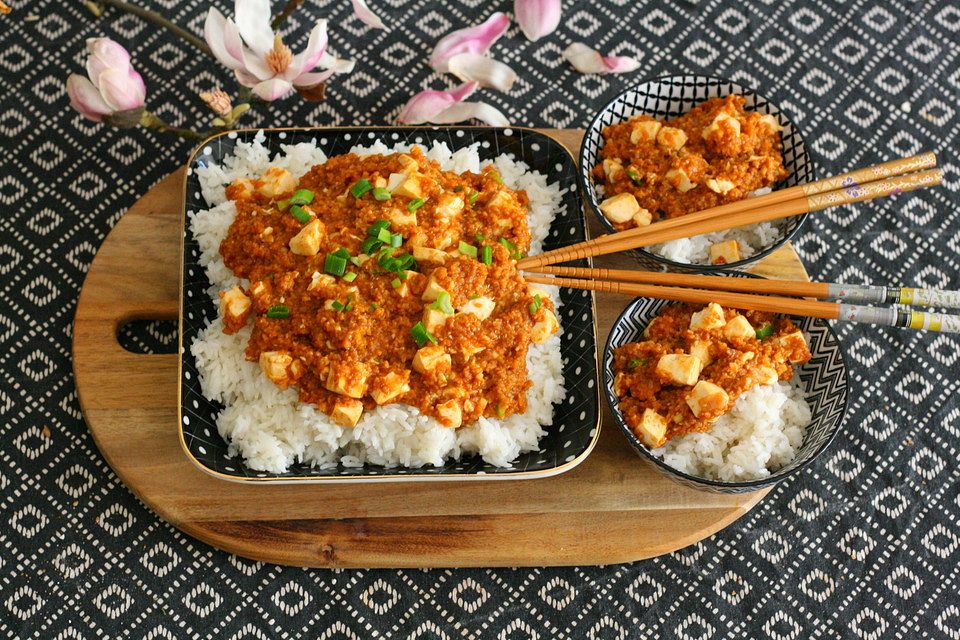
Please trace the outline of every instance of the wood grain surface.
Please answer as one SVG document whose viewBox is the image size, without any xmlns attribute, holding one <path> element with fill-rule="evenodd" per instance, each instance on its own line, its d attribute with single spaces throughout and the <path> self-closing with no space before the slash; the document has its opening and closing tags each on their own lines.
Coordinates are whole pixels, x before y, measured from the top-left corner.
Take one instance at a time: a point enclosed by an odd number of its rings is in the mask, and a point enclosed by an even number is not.
<svg viewBox="0 0 960 640">
<path fill-rule="evenodd" d="M 715 495 L 678 486 L 651 469 L 629 449 L 604 404 L 597 448 L 581 465 L 557 477 L 536 480 L 318 485 L 238 484 L 213 478 L 194 467 L 181 450 L 177 430 L 177 355 L 140 355 L 125 351 L 116 340 L 119 327 L 135 319 L 177 319 L 178 308 L 183 169 L 158 183 L 119 220 L 92 263 L 79 298 L 74 326 L 73 361 L 80 403 L 89 428 L 103 456 L 124 483 L 158 515 L 190 535 L 229 552 L 257 560 L 302 566 L 393 567 L 527 566 L 619 563 L 650 557 L 682 548 L 718 531 L 753 507 L 764 494 Z M 792 249 L 785 247 L 759 264 L 755 272 L 772 277 L 806 280 L 805 271 Z M 598 294 L 599 345 L 628 298 Z M 576 153 L 582 132 L 575 130 L 546 131 Z M 624 256 L 606 256 L 595 261 L 597 266 L 628 268 L 634 265 Z M 588 213 L 592 233 L 601 230 Z"/>
</svg>

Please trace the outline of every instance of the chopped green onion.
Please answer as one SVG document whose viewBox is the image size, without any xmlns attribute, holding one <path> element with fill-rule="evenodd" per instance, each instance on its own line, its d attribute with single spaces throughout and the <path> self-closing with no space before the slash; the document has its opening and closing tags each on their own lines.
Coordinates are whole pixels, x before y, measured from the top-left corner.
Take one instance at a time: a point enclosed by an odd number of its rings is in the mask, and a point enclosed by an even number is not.
<svg viewBox="0 0 960 640">
<path fill-rule="evenodd" d="M 289 200 L 290 204 L 299 205 L 309 204 L 314 200 L 315 194 L 311 191 L 307 189 L 298 189 Z"/>
<path fill-rule="evenodd" d="M 348 272 L 344 274 L 343 279 L 347 282 L 353 282 L 356 278 L 358 273 L 354 272 Z"/>
<path fill-rule="evenodd" d="M 290 212 L 297 220 L 303 224 L 309 223 L 312 219 L 312 216 L 304 209 L 298 205 L 292 205 L 290 208 Z"/>
<path fill-rule="evenodd" d="M 380 187 L 375 187 L 373 190 L 373 197 L 378 201 L 386 201 L 391 199 L 392 195 L 388 189 Z"/>
<path fill-rule="evenodd" d="M 766 323 L 755 331 L 757 340 L 763 339 L 772 335 L 774 331 L 774 327 L 773 323 Z"/>
<path fill-rule="evenodd" d="M 425 204 L 425 200 L 421 198 L 416 199 L 412 200 L 408 203 L 406 208 L 408 212 L 412 213 L 419 209 Z"/>
<path fill-rule="evenodd" d="M 534 297 L 534 301 L 530 303 L 529 308 L 531 315 L 536 314 L 539 309 L 541 308 L 542 304 L 542 297 L 537 293 Z"/>
<path fill-rule="evenodd" d="M 499 173 L 495 172 L 491 172 L 491 177 L 500 184 L 504 184 L 504 182 L 502 178 Z"/>
<path fill-rule="evenodd" d="M 384 228 L 379 231 L 376 237 L 376 239 L 386 244 L 390 244 L 392 240 L 392 234 L 389 230 Z"/>
<path fill-rule="evenodd" d="M 291 203 L 291 200 L 285 200 L 277 201 L 276 204 L 278 208 L 281 212 L 286 211 L 289 207 Z"/>
<path fill-rule="evenodd" d="M 334 253 L 326 255 L 324 266 L 324 271 L 329 274 L 336 276 L 343 276 L 346 270 L 347 259 Z"/>
<path fill-rule="evenodd" d="M 349 294 L 348 293 L 347 302 L 344 306 L 343 311 L 348 312 L 352 310 L 353 308 L 353 293 Z"/>
<path fill-rule="evenodd" d="M 629 168 L 625 171 L 629 177 L 636 185 L 641 186 L 643 185 L 644 181 L 643 177 L 635 170 L 633 168 Z"/>
<path fill-rule="evenodd" d="M 506 238 L 501 238 L 497 241 L 511 252 L 516 252 L 517 246 Z"/>
<path fill-rule="evenodd" d="M 391 224 L 389 221 L 380 219 L 374 222 L 371 226 L 367 231 L 367 235 L 371 237 L 377 237 L 382 229 L 389 229 Z"/>
<path fill-rule="evenodd" d="M 331 306 L 334 310 L 339 311 L 344 311 L 345 307 L 344 305 L 337 300 L 333 300 L 335 301 L 332 301 Z"/>
<path fill-rule="evenodd" d="M 452 305 L 451 297 L 449 293 L 445 291 L 441 291 L 438 295 L 437 300 L 430 305 L 431 309 L 442 311 L 445 315 L 454 315 L 454 309 Z"/>
<path fill-rule="evenodd" d="M 350 191 L 353 196 L 358 199 L 368 192 L 373 189 L 373 185 L 365 178 L 360 180 L 350 187 Z"/>
<path fill-rule="evenodd" d="M 363 242 L 361 246 L 361 252 L 365 254 L 370 255 L 376 251 L 380 248 L 382 244 L 377 238 L 373 237 L 367 237 Z"/>
<path fill-rule="evenodd" d="M 376 310 L 378 307 L 379 306 L 375 303 L 370 303 L 370 305 L 369 305 L 371 310 Z"/>
<path fill-rule="evenodd" d="M 268 318 L 277 319 L 284 319 L 289 317 L 289 310 L 288 306 L 284 305 L 274 305 L 269 307 L 266 314 Z"/>
<path fill-rule="evenodd" d="M 454 193 L 458 193 L 462 191 L 463 189 L 463 185 L 455 185 L 452 189 L 452 190 Z"/>
<path fill-rule="evenodd" d="M 363 263 L 359 257 L 349 257 L 349 262 L 355 266 L 360 267 Z"/>
<path fill-rule="evenodd" d="M 341 247 L 333 253 L 333 255 L 344 258 L 345 260 L 350 258 L 350 254 L 345 248 Z"/>
<path fill-rule="evenodd" d="M 634 359 L 629 360 L 627 366 L 628 369 L 631 370 L 635 369 L 640 366 L 645 366 L 648 361 L 646 358 L 641 359 L 637 358 L 632 358 Z"/>
<path fill-rule="evenodd" d="M 480 261 L 484 264 L 488 266 L 492 265 L 492 247 L 489 245 L 484 245 L 481 249 Z"/>
<path fill-rule="evenodd" d="M 466 243 L 460 240 L 458 247 L 458 251 L 462 254 L 473 258 L 477 258 L 477 247 Z"/>
<path fill-rule="evenodd" d="M 475 203 L 479 197 L 480 193 L 476 191 L 474 191 L 469 195 L 468 200 L 471 205 Z"/>
<path fill-rule="evenodd" d="M 418 347 L 423 347 L 428 341 L 438 345 L 437 339 L 425 328 L 422 321 L 415 324 L 410 330 L 413 338 Z"/>
<path fill-rule="evenodd" d="M 400 233 L 396 233 L 391 236 L 390 243 L 391 247 L 396 248 L 401 246 L 403 242 L 403 238 Z"/>
<path fill-rule="evenodd" d="M 478 234 L 475 234 L 475 238 L 478 243 L 483 241 L 486 240 L 486 236 L 480 233 L 476 233 Z"/>
<path fill-rule="evenodd" d="M 504 418 L 506 414 L 506 411 L 502 404 L 498 403 L 496 406 L 496 413 L 499 419 L 500 418 Z"/>
<path fill-rule="evenodd" d="M 391 282 L 392 287 L 396 289 L 401 287 L 402 286 L 402 282 L 400 278 L 398 277 L 399 278 L 394 278 Z"/>
</svg>

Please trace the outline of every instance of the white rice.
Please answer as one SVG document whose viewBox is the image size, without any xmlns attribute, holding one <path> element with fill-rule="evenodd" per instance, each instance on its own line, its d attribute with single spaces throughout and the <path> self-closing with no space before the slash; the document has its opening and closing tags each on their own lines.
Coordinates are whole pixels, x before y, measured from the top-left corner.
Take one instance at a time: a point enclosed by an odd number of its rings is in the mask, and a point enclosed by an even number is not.
<svg viewBox="0 0 960 640">
<path fill-rule="evenodd" d="M 709 432 L 688 434 L 670 440 L 666 445 L 650 452 L 670 466 L 689 475 L 731 482 L 751 480 L 764 478 L 794 460 L 802 444 L 807 427 L 811 421 L 811 410 L 795 377 L 793 383 L 782 382 L 754 387 L 741 395 L 730 411 L 719 418 Z"/>
<path fill-rule="evenodd" d="M 233 335 L 224 335 L 219 314 L 191 344 L 204 396 L 226 406 L 217 419 L 218 430 L 229 445 L 230 455 L 240 455 L 251 470 L 281 473 L 297 462 L 325 468 L 341 464 L 352 467 L 370 464 L 388 467 L 442 466 L 446 460 L 477 454 L 487 463 L 507 468 L 521 453 L 538 450 L 538 442 L 553 419 L 553 406 L 564 398 L 560 341 L 562 329 L 542 344 L 530 346 L 527 356 L 528 375 L 533 383 L 527 394 L 528 411 L 502 420 L 482 418 L 473 424 L 453 431 L 411 406 L 397 404 L 383 405 L 365 413 L 355 428 L 340 427 L 313 405 L 299 403 L 296 389 L 281 390 L 263 375 L 258 365 L 245 359 L 243 350 L 252 330 L 250 326 Z M 238 142 L 235 155 L 225 158 L 223 165 L 211 165 L 197 169 L 203 196 L 211 208 L 189 213 L 191 229 L 201 248 L 200 264 L 204 266 L 211 284 L 208 294 L 219 310 L 217 293 L 236 284 L 249 285 L 235 277 L 223 263 L 218 249 L 237 211 L 233 202 L 225 199 L 224 187 L 239 177 L 257 177 L 270 166 L 284 167 L 298 177 L 327 159 L 314 142 L 282 146 L 283 153 L 270 158 L 261 131 L 252 144 Z M 547 184 L 546 176 L 530 170 L 526 164 L 501 154 L 493 162 L 508 187 L 526 190 L 530 200 L 528 221 L 532 237 L 531 252 L 539 252 L 563 196 L 557 184 Z M 444 143 L 438 143 L 424 152 L 448 171 L 479 171 L 481 164 L 479 143 L 453 153 Z M 409 145 L 386 146 L 379 142 L 350 150 L 361 155 L 409 151 Z M 559 308 L 558 288 L 544 287 Z"/>
</svg>

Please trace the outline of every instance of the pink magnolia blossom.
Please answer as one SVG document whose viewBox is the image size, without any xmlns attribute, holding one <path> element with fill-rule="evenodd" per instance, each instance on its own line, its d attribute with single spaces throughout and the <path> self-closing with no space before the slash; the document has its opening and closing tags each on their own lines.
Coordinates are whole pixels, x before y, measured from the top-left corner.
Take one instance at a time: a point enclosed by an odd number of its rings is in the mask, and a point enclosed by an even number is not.
<svg viewBox="0 0 960 640">
<path fill-rule="evenodd" d="M 457 54 L 468 53 L 483 55 L 489 52 L 490 48 L 505 32 L 509 26 L 510 20 L 508 16 L 501 12 L 496 12 L 481 24 L 455 31 L 442 38 L 436 45 L 430 57 L 430 67 L 439 72 L 444 73 L 449 70 L 448 63 L 450 59 Z"/>
<path fill-rule="evenodd" d="M 522 31 L 530 41 L 535 41 L 551 33 L 558 27 L 561 16 L 561 0 L 514 0 L 514 15 Z"/>
<path fill-rule="evenodd" d="M 354 13 L 361 22 L 372 28 L 379 29 L 384 29 L 386 28 L 383 22 L 368 6 L 364 0 L 351 0 Z"/>
<path fill-rule="evenodd" d="M 480 86 L 492 88 L 504 92 L 509 92 L 517 78 L 517 74 L 507 65 L 486 56 L 472 53 L 462 53 L 452 56 L 447 62 L 449 72 L 464 82 L 477 82 Z"/>
<path fill-rule="evenodd" d="M 425 90 L 412 97 L 398 115 L 398 122 L 406 124 L 421 124 L 425 123 L 450 124 L 471 119 L 478 119 L 492 126 L 509 126 L 509 122 L 501 112 L 487 103 L 465 101 L 480 85 L 475 82 L 467 82 L 449 91 Z"/>
<path fill-rule="evenodd" d="M 266 101 L 273 101 L 288 94 L 295 87 L 313 87 L 326 80 L 335 73 L 353 71 L 353 62 L 335 58 L 327 52 L 327 20 L 318 20 L 311 31 L 306 48 L 296 55 L 282 42 L 279 34 L 275 34 L 270 26 L 271 16 L 269 0 L 235 0 L 235 21 L 226 18 L 214 7 L 207 14 L 204 30 L 204 36 L 213 53 L 218 60 L 233 71 L 241 84 L 252 89 L 254 94 Z"/>
<path fill-rule="evenodd" d="M 121 112 L 130 111 L 143 107 L 146 89 L 142 77 L 131 66 L 129 53 L 120 45 L 108 37 L 87 39 L 86 46 L 88 57 L 86 63 L 87 77 L 77 74 L 70 74 L 67 81 L 67 88 L 71 106 L 86 118 L 99 122 L 106 116 Z"/>
<path fill-rule="evenodd" d="M 640 63 L 632 57 L 620 56 L 605 56 L 584 44 L 577 42 L 570 45 L 563 51 L 563 57 L 574 66 L 577 71 L 581 73 L 607 74 L 612 73 L 621 73 L 633 71 L 640 67 Z"/>
</svg>

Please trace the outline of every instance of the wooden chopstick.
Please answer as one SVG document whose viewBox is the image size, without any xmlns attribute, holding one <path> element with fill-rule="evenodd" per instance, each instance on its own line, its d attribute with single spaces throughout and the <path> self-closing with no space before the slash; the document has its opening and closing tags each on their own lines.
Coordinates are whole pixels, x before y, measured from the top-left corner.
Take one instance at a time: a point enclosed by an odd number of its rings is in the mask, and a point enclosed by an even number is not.
<svg viewBox="0 0 960 640">
<path fill-rule="evenodd" d="M 925 329 L 944 332 L 960 333 L 960 316 L 883 307 L 874 307 L 788 297 L 756 295 L 729 291 L 663 286 L 613 281 L 593 280 L 526 275 L 526 279 L 529 283 L 550 285 L 635 296 L 656 298 L 696 304 L 707 304 L 712 302 L 729 307 L 797 316 L 810 317 L 915 329 Z"/>
<path fill-rule="evenodd" d="M 931 153 L 924 154 L 861 169 L 806 185 L 800 185 L 762 196 L 724 205 L 625 231 L 606 235 L 584 242 L 526 258 L 519 263 L 520 268 L 540 266 L 642 247 L 684 237 L 782 218 L 938 184 L 943 180 L 940 170 L 930 170 L 858 184 L 851 176 L 881 175 L 885 172 L 905 170 L 935 162 L 935 156 Z M 834 189 L 827 188 L 845 182 L 850 184 Z"/>
<path fill-rule="evenodd" d="M 574 278 L 669 286 L 748 293 L 838 300 L 849 303 L 896 304 L 960 308 L 960 291 L 919 288 L 895 287 L 755 278 L 742 278 L 680 273 L 616 269 L 548 266 L 534 269 L 537 273 Z"/>
</svg>

